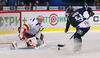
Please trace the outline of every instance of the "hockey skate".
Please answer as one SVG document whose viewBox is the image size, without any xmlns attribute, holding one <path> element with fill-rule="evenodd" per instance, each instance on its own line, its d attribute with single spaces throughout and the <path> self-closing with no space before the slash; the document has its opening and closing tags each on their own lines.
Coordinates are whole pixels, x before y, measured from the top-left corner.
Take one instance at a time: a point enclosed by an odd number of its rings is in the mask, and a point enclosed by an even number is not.
<svg viewBox="0 0 100 58">
<path fill-rule="evenodd" d="M 82 39 L 75 38 L 74 41 L 74 51 L 75 53 L 79 53 L 81 51 L 82 47 Z"/>
</svg>

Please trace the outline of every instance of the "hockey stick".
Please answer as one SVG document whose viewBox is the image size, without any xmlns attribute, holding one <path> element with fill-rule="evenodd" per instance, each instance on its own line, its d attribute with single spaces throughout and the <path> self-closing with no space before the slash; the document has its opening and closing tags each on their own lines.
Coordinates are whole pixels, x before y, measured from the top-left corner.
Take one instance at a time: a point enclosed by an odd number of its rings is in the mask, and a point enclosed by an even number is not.
<svg viewBox="0 0 100 58">
<path fill-rule="evenodd" d="M 58 44 L 57 47 L 59 47 L 58 49 L 59 51 L 60 47 L 62 47 L 66 46 L 66 45 L 74 36 L 76 32 L 75 32 L 66 43 L 62 45 L 63 44 Z M 91 17 L 89 17 L 85 20 L 87 20 Z M 77 25 L 77 27 L 78 27 L 78 26 Z"/>
<path fill-rule="evenodd" d="M 33 48 L 37 49 L 42 47 L 44 46 L 40 46 L 38 47 L 34 45 L 33 46 L 33 42 L 32 44 L 28 39 L 24 38 L 25 41 L 30 44 Z M 14 30 L 12 31 L 16 31 L 14 32 L 18 33 L 14 28 L 4 21 L 4 23 L 8 26 Z M 8 43 L 11 44 L 13 45 L 13 43 Z M 41 32 L 44 28 L 41 30 L 40 30 Z M 5 44 L 7 44 L 6 42 Z"/>
</svg>

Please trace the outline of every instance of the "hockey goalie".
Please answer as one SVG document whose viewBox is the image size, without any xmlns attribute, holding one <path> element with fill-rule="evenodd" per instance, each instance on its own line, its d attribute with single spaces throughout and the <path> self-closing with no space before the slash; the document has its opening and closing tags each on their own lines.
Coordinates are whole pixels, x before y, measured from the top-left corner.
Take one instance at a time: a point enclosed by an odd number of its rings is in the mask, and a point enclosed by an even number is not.
<svg viewBox="0 0 100 58">
<path fill-rule="evenodd" d="M 18 37 L 19 35 L 20 41 L 21 42 L 16 42 L 16 45 L 14 42 L 14 47 L 17 48 L 29 48 L 29 47 L 33 48 L 38 47 L 42 45 L 46 45 L 44 42 L 43 37 L 45 36 L 40 32 L 43 30 L 43 26 L 42 28 L 41 24 L 44 19 L 45 18 L 41 15 L 40 14 L 37 18 L 33 18 L 29 20 L 24 24 L 22 25 L 23 26 L 18 28 L 19 33 Z"/>
</svg>

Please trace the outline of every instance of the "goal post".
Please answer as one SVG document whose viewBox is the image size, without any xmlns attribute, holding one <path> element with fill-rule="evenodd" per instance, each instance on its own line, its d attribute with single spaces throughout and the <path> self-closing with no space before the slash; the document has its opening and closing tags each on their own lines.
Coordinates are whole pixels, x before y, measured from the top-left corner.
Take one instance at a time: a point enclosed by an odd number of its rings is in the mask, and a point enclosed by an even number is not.
<svg viewBox="0 0 100 58">
<path fill-rule="evenodd" d="M 8 26 L 6 25 L 8 24 L 14 28 L 15 29 L 17 30 L 20 25 L 21 27 L 21 12 L 19 11 L 1 11 L 0 14 L 0 34 L 8 34 L 17 33 L 13 31 L 12 28 L 11 28 Z M 3 23 L 6 22 L 7 24 Z"/>
</svg>

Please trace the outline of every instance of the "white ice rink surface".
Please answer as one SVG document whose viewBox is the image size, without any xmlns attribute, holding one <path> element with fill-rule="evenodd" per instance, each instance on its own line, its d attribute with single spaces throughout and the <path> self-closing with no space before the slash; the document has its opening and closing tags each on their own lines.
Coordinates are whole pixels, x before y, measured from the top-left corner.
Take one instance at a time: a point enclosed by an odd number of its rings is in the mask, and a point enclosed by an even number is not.
<svg viewBox="0 0 100 58">
<path fill-rule="evenodd" d="M 20 49 L 12 50 L 9 48 L 8 47 L 4 48 L 0 48 L 0 58 L 100 58 L 100 30 L 98 31 L 89 31 L 83 38 L 82 36 L 83 42 L 82 46 L 83 44 L 82 51 L 78 54 L 76 54 L 72 52 L 73 50 L 73 40 L 70 40 L 64 48 L 60 48 L 62 49 L 59 51 L 57 50 L 56 45 L 59 43 L 63 43 L 67 41 L 68 41 L 69 38 L 73 35 L 75 31 L 69 31 L 67 34 L 62 31 L 56 32 L 43 32 L 45 38 L 44 38 L 46 42 L 47 45 L 45 45 L 47 46 L 38 50 L 30 49 Z M 12 41 L 16 40 L 17 36 L 16 34 L 12 34 L 8 35 L 0 35 L 0 42 L 5 41 L 5 40 L 8 41 Z"/>
</svg>

